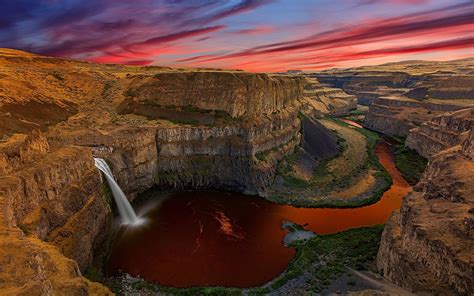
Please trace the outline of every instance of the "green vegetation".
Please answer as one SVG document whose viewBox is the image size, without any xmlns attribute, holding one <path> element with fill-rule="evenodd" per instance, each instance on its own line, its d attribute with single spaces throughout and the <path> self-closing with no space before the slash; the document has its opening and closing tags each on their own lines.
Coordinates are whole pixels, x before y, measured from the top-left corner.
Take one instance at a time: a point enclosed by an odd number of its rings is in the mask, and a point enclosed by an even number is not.
<svg viewBox="0 0 474 296">
<path fill-rule="evenodd" d="M 113 194 L 109 185 L 108 182 L 105 181 L 105 177 L 103 177 L 104 182 L 103 183 L 103 195 L 111 211 L 111 212 L 116 213 L 116 206 L 114 202 L 114 199 Z M 103 174 L 102 172 L 101 174 Z"/>
<path fill-rule="evenodd" d="M 289 280 L 305 273 L 309 273 L 311 278 L 307 283 L 307 290 L 314 292 L 321 292 L 336 276 L 345 272 L 347 267 L 359 270 L 367 270 L 375 258 L 377 253 L 381 234 L 383 230 L 383 224 L 368 228 L 361 228 L 347 231 L 335 234 L 317 236 L 306 241 L 300 241 L 294 242 L 291 246 L 297 248 L 297 254 L 284 273 L 268 287 L 272 290 L 276 290 L 285 284 Z"/>
<path fill-rule="evenodd" d="M 167 118 L 165 119 L 175 124 L 183 124 L 196 125 L 200 125 L 200 122 L 196 120 L 184 119 L 167 119 Z"/>
<path fill-rule="evenodd" d="M 124 95 L 127 97 L 135 97 L 136 95 L 135 91 L 131 89 L 127 89 L 129 90 L 125 91 Z"/>
<path fill-rule="evenodd" d="M 102 96 L 104 97 L 107 93 L 112 87 L 113 86 L 113 82 L 112 81 L 109 81 L 105 82 L 105 83 L 103 87 Z"/>
<path fill-rule="evenodd" d="M 261 152 L 256 154 L 255 155 L 256 158 L 261 161 L 265 161 L 270 154 L 276 152 L 283 146 L 285 145 L 281 145 L 277 147 L 274 147 L 271 149 L 264 151 Z"/>
<path fill-rule="evenodd" d="M 18 228 L 22 230 L 25 235 L 29 235 L 31 232 L 30 228 L 27 226 L 23 224 L 18 224 L 18 226 L 17 224 Z"/>
<path fill-rule="evenodd" d="M 421 177 L 425 169 L 428 162 L 429 161 L 420 155 L 414 150 L 409 148 L 404 145 L 404 140 L 396 139 L 399 141 L 395 146 L 394 156 L 395 162 L 397 168 L 410 185 L 413 185 L 417 183 Z"/>
<path fill-rule="evenodd" d="M 234 122 L 239 119 L 236 118 L 233 118 L 230 114 L 224 111 L 220 110 L 214 110 L 215 117 L 224 121 L 225 122 Z"/>
<path fill-rule="evenodd" d="M 187 105 L 180 108 L 184 111 L 189 112 L 199 113 L 204 114 L 212 112 L 212 110 L 202 109 L 191 105 Z"/>
<path fill-rule="evenodd" d="M 366 113 L 366 111 L 363 111 L 359 109 L 355 109 L 357 110 L 351 110 L 349 113 L 349 114 L 354 116 L 361 115 L 365 115 Z"/>
<path fill-rule="evenodd" d="M 346 155 L 337 155 L 330 159 L 323 160 L 319 165 L 314 168 L 312 179 L 308 181 L 300 179 L 292 174 L 292 166 L 299 159 L 296 153 L 285 157 L 279 166 L 278 172 L 284 181 L 284 185 L 290 190 L 268 197 L 269 200 L 279 203 L 289 203 L 304 207 L 322 207 L 349 208 L 358 207 L 371 204 L 377 202 L 391 185 L 392 181 L 390 176 L 383 166 L 379 163 L 377 155 L 375 153 L 375 147 L 381 138 L 377 133 L 364 129 L 353 129 L 362 134 L 367 142 L 366 146 L 367 154 L 366 158 L 361 162 L 355 162 L 354 155 L 350 153 Z M 375 170 L 374 176 L 376 179 L 376 183 L 372 189 L 369 196 L 365 198 L 341 199 L 321 199 L 305 198 L 303 194 L 308 191 L 312 196 L 328 194 L 332 190 L 340 188 L 343 189 L 351 186 L 351 177 L 360 175 L 368 170 L 369 168 Z M 345 154 L 344 149 L 349 149 L 351 144 L 342 138 L 338 138 L 338 144 L 343 150 L 342 154 Z M 343 158 L 336 169 L 330 170 L 328 165 L 337 158 Z M 349 127 L 349 125 L 340 120 L 329 118 L 324 119 L 345 127 Z M 351 167 L 347 162 L 348 160 L 354 162 Z M 291 196 L 297 196 L 293 200 Z"/>
<path fill-rule="evenodd" d="M 289 281 L 304 275 L 310 279 L 304 283 L 308 292 L 317 293 L 322 291 L 338 276 L 346 272 L 348 267 L 358 270 L 367 270 L 375 258 L 378 250 L 381 234 L 383 230 L 383 224 L 371 227 L 355 229 L 335 234 L 321 235 L 305 240 L 294 242 L 291 246 L 297 250 L 295 257 L 286 269 L 279 277 L 261 287 L 246 289 L 215 287 L 197 287 L 181 289 L 156 285 L 139 279 L 128 282 L 123 282 L 119 279 L 107 279 L 103 282 L 119 295 L 123 295 L 120 287 L 125 285 L 137 292 L 144 292 L 161 293 L 175 295 L 240 295 L 244 293 L 250 295 L 262 295 L 277 291 Z"/>
<path fill-rule="evenodd" d="M 285 175 L 283 176 L 282 176 L 284 180 L 284 184 L 286 187 L 293 188 L 306 188 L 310 185 L 308 181 L 303 180 L 291 175 Z"/>
</svg>

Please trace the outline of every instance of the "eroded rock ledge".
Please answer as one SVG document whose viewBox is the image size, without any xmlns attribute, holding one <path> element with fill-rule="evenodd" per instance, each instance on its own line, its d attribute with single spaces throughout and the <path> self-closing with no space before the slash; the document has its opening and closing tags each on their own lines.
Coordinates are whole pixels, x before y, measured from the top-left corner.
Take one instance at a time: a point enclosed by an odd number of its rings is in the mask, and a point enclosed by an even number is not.
<svg viewBox="0 0 474 296">
<path fill-rule="evenodd" d="M 446 112 L 458 110 L 466 108 L 466 104 L 458 104 L 452 101 L 448 102 L 428 100 L 429 101 L 417 101 L 412 99 L 401 97 L 382 97 L 377 99 L 369 106 L 369 110 L 365 118 L 364 123 L 368 128 L 394 136 L 401 136 L 406 137 L 411 129 L 421 125 L 423 122 L 427 122 L 433 118 Z"/>
<path fill-rule="evenodd" d="M 39 294 L 43 295 L 84 293 L 108 294 L 108 289 L 84 279 L 81 275 L 80 269 L 85 269 L 92 259 L 92 252 L 103 235 L 110 210 L 102 195 L 100 176 L 91 161 L 92 155 L 89 149 L 78 147 L 63 147 L 59 149 L 51 149 L 45 137 L 38 131 L 27 136 L 19 135 L 0 145 L 0 166 L 2 170 L 0 177 L 0 202 L 1 206 L 0 219 L 0 288 L 3 293 L 14 295 L 26 295 Z"/>
<path fill-rule="evenodd" d="M 377 258 L 377 266 L 385 277 L 399 285 L 418 292 L 434 292 L 446 295 L 462 294 L 469 295 L 473 293 L 474 259 L 472 251 L 474 247 L 474 189 L 472 182 L 474 175 L 473 108 L 455 112 L 438 117 L 421 127 L 410 132 L 408 145 L 418 150 L 420 154 L 428 156 L 430 160 L 421 180 L 414 188 L 414 192 L 406 198 L 399 212 L 395 212 L 386 224 Z"/>
</svg>

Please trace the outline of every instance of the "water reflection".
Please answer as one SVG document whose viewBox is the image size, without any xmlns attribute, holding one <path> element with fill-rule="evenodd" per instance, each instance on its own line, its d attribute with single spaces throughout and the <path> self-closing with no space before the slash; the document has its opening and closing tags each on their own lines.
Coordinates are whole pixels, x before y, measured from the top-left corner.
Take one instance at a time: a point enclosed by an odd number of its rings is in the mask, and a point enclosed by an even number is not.
<svg viewBox="0 0 474 296">
<path fill-rule="evenodd" d="M 395 167 L 388 144 L 382 143 L 376 146 L 376 153 L 380 161 L 393 178 L 393 185 L 376 204 L 354 209 L 309 209 L 275 204 L 256 197 L 251 197 L 236 193 L 214 192 L 183 192 L 169 193 L 153 199 L 151 207 L 148 203 L 145 216 L 149 224 L 140 229 L 122 228 L 109 260 L 109 270 L 114 271 L 119 269 L 153 282 L 177 287 L 202 286 L 206 285 L 219 286 L 246 287 L 258 286 L 272 279 L 282 272 L 291 260 L 295 251 L 282 245 L 282 240 L 286 232 L 280 228 L 282 220 L 290 220 L 299 224 L 308 224 L 308 229 L 320 234 L 334 233 L 353 228 L 384 223 L 393 211 L 401 206 L 402 198 L 412 189 Z"/>
</svg>

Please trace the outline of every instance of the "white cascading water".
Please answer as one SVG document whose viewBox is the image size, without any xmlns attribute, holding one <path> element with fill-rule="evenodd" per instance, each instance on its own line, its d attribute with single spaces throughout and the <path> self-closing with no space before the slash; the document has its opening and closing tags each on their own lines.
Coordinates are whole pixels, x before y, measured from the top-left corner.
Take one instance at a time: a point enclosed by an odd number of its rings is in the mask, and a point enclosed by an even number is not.
<svg viewBox="0 0 474 296">
<path fill-rule="evenodd" d="M 119 213 L 121 220 L 123 224 L 129 224 L 136 225 L 141 223 L 141 219 L 138 218 L 133 209 L 131 205 L 127 199 L 125 195 L 115 180 L 113 174 L 105 160 L 101 158 L 94 158 L 95 166 L 102 172 L 103 172 L 108 182 L 113 194 Z"/>
</svg>

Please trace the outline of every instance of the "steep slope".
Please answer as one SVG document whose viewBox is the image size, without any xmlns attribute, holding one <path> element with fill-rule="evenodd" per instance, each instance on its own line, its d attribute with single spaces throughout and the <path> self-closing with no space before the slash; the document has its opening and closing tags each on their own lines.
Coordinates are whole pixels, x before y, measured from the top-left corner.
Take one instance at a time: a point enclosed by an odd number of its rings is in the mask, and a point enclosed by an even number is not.
<svg viewBox="0 0 474 296">
<path fill-rule="evenodd" d="M 357 101 L 355 96 L 347 94 L 342 90 L 338 88 L 333 88 L 322 86 L 316 78 L 308 77 L 306 79 L 308 83 L 305 88 L 304 95 L 304 103 L 307 105 L 305 109 L 314 116 L 329 115 L 341 116 L 348 115 L 350 111 L 357 108 Z"/>
<path fill-rule="evenodd" d="M 449 111 L 453 111 L 465 108 L 474 105 L 474 100 L 471 102 L 463 100 L 451 100 L 447 101 L 433 100 L 419 101 L 412 99 L 401 97 L 382 97 L 376 99 L 370 106 L 363 123 L 369 128 L 389 135 L 406 137 L 411 129 L 419 126 L 423 123 L 428 121 L 434 117 Z"/>
<path fill-rule="evenodd" d="M 387 223 L 383 234 L 376 264 L 384 276 L 397 284 L 415 291 L 435 292 L 447 295 L 469 295 L 473 293 L 474 259 L 472 251 L 474 247 L 473 230 L 474 189 L 472 182 L 474 175 L 473 133 L 474 129 L 474 109 L 468 109 L 447 114 L 436 118 L 421 127 L 410 132 L 408 145 L 431 159 L 420 181 L 414 188 L 414 192 L 407 197 L 399 212 L 395 212 Z"/>
</svg>

